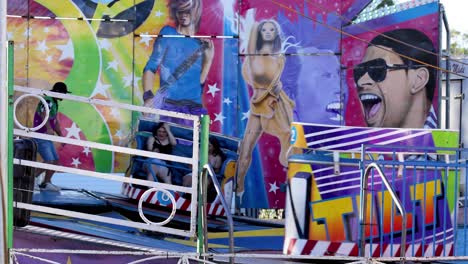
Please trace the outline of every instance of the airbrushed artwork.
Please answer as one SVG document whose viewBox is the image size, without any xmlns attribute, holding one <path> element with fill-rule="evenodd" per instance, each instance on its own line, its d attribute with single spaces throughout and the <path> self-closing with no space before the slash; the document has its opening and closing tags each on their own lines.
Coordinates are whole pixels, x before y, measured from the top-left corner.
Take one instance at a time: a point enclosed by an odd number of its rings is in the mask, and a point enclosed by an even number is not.
<svg viewBox="0 0 468 264">
<path fill-rule="evenodd" d="M 445 162 L 441 163 L 448 166 L 438 166 L 432 155 L 444 154 L 443 150 L 435 150 L 435 148 L 448 147 L 455 148 L 458 144 L 458 131 L 451 130 L 379 128 L 294 123 L 292 142 L 296 147 L 321 149 L 322 154 L 312 152 L 293 156 L 289 166 L 290 190 L 289 207 L 294 206 L 297 213 L 288 215 L 286 219 L 286 237 L 283 253 L 288 254 L 322 255 L 324 246 L 319 244 L 333 242 L 337 255 L 358 256 L 359 239 L 365 238 L 367 254 L 374 256 L 398 256 L 402 249 L 403 233 L 405 233 L 408 247 L 405 252 L 414 256 L 437 255 L 453 256 L 455 228 L 454 216 L 457 212 L 458 171 Z M 360 223 L 361 195 L 361 174 L 366 166 L 374 161 L 380 166 L 391 187 L 398 195 L 402 207 L 406 213 L 406 227 L 403 226 L 403 216 L 397 208 L 389 189 L 376 171 L 372 172 L 365 187 L 369 191 L 366 196 L 367 206 L 364 210 L 364 222 Z M 431 154 L 421 152 L 420 146 L 432 147 Z M 399 162 L 398 153 L 403 154 L 407 163 Z M 362 238 L 359 234 L 359 228 L 363 228 Z M 333 152 L 340 153 L 332 159 Z"/>
<path fill-rule="evenodd" d="M 438 81 L 431 66 L 437 64 L 433 54 L 439 51 L 438 3 L 434 2 L 358 24 L 350 23 L 370 1 L 366 0 L 289 0 L 285 1 L 265 0 L 138 0 L 134 1 L 86 0 L 8 0 L 8 38 L 15 44 L 15 85 L 50 90 L 55 82 L 65 82 L 73 95 L 200 115 L 207 114 L 210 118 L 210 130 L 232 138 L 239 143 L 237 166 L 236 194 L 237 206 L 248 208 L 285 208 L 288 156 L 290 152 L 290 125 L 292 121 L 318 124 L 405 128 L 437 128 Z M 98 106 L 63 100 L 60 104 L 59 118 L 63 136 L 126 147 L 141 114 L 106 106 Z M 68 144 L 57 148 L 60 165 L 100 172 L 125 172 L 130 156 Z M 31 125 L 38 101 L 30 97 L 19 106 L 17 117 L 22 123 Z M 424 50 L 420 56 L 398 41 L 413 43 Z M 186 125 L 178 120 L 160 118 L 168 122 Z M 393 40 L 383 37 L 380 33 L 388 34 Z M 417 58 L 418 62 L 410 60 L 407 56 Z"/>
</svg>

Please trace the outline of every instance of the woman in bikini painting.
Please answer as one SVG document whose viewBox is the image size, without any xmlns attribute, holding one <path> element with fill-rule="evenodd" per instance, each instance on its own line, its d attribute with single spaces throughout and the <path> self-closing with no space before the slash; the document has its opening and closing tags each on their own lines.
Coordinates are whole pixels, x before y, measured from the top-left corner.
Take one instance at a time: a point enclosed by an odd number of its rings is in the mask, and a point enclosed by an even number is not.
<svg viewBox="0 0 468 264">
<path fill-rule="evenodd" d="M 263 132 L 276 136 L 279 140 L 281 145 L 281 151 L 279 157 L 279 161 L 283 166 L 287 166 L 287 151 L 290 145 L 290 125 L 293 120 L 293 110 L 295 104 L 282 89 L 282 84 L 280 80 L 284 67 L 286 58 L 282 53 L 282 47 L 281 30 L 279 24 L 273 20 L 264 20 L 259 23 L 254 24 L 251 30 L 247 49 L 249 54 L 246 58 L 243 64 L 242 72 L 244 80 L 253 88 L 253 94 L 250 100 L 250 112 L 240 149 L 237 179 L 237 188 L 236 192 L 238 196 L 243 197 L 245 177 L 251 163 L 253 150 L 259 138 Z"/>
</svg>

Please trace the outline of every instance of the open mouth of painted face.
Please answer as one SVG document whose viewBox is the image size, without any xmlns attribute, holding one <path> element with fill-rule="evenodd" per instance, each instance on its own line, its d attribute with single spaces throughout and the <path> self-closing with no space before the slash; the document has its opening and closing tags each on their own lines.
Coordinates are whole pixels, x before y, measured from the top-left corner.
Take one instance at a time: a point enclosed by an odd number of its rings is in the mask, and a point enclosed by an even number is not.
<svg viewBox="0 0 468 264">
<path fill-rule="evenodd" d="M 343 105 L 340 101 L 336 100 L 338 101 L 333 101 L 329 103 L 326 107 L 326 111 L 330 113 L 335 114 L 335 116 L 331 117 L 330 116 L 330 120 L 337 121 L 341 121 L 343 118 L 342 113 Z"/>
<path fill-rule="evenodd" d="M 375 124 L 378 119 L 380 111 L 382 108 L 382 98 L 372 93 L 361 93 L 363 94 L 359 94 L 359 98 L 362 104 L 365 117 L 366 121 L 370 126 L 375 125 Z"/>
</svg>

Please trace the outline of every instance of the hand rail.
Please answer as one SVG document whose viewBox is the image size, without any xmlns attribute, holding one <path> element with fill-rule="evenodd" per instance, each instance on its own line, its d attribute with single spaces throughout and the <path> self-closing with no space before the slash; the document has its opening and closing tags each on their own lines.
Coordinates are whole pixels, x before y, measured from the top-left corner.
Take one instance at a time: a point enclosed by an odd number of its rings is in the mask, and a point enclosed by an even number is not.
<svg viewBox="0 0 468 264">
<path fill-rule="evenodd" d="M 372 168 L 375 168 L 382 180 L 382 181 L 389 192 L 399 211 L 402 217 L 402 226 L 401 245 L 400 254 L 402 258 L 406 256 L 406 227 L 407 223 L 406 212 L 400 200 L 391 186 L 382 170 L 378 164 L 372 161 L 367 167 L 362 175 L 361 174 L 360 199 L 359 224 L 359 248 L 360 256 L 364 258 L 365 252 L 365 239 L 364 230 L 365 220 L 365 215 L 367 211 L 367 185 L 369 173 Z"/>
<path fill-rule="evenodd" d="M 227 203 L 222 193 L 220 185 L 216 177 L 216 175 L 211 165 L 207 164 L 206 163 L 203 167 L 203 172 L 201 173 L 207 173 L 209 174 L 211 178 L 215 188 L 220 201 L 225 210 L 228 222 L 229 230 L 229 252 L 230 254 L 234 254 L 234 246 L 233 225 L 233 219 Z M 234 257 L 230 256 L 228 261 L 232 264 L 234 263 Z M 205 236 L 206 238 L 206 233 Z"/>
</svg>

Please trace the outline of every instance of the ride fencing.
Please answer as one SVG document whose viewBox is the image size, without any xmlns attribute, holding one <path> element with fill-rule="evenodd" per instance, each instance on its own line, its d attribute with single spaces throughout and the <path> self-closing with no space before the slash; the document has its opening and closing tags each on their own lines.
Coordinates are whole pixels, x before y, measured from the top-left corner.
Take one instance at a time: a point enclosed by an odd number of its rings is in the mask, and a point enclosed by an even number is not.
<svg viewBox="0 0 468 264">
<path fill-rule="evenodd" d="M 68 101 L 74 102 L 80 110 L 80 105 L 110 110 L 117 109 L 129 115 L 141 113 L 155 117 L 164 116 L 181 119 L 188 120 L 192 123 L 193 133 L 192 157 L 183 157 L 140 150 L 124 146 L 111 142 L 107 143 L 95 142 L 87 140 L 82 137 L 74 138 L 37 133 L 38 127 L 28 127 L 18 121 L 16 110 L 13 115 L 17 128 L 12 129 L 15 137 L 49 140 L 56 143 L 78 146 L 93 152 L 98 151 L 111 153 L 113 163 L 116 155 L 123 155 L 127 157 L 131 155 L 174 161 L 191 167 L 192 173 L 192 183 L 191 187 L 180 186 L 145 180 L 123 177 L 122 173 L 99 172 L 88 169 L 82 169 L 71 166 L 53 165 L 43 162 L 19 159 L 13 159 L 15 165 L 47 170 L 48 169 L 61 172 L 123 183 L 136 184 L 148 187 L 147 194 L 154 193 L 154 197 L 172 201 L 172 210 L 166 220 L 159 222 L 153 222 L 145 217 L 141 201 L 139 205 L 139 212 L 143 221 L 137 221 L 125 220 L 65 209 L 60 209 L 44 205 L 38 205 L 16 201 L 14 203 L 14 207 L 21 209 L 44 213 L 94 221 L 110 224 L 166 233 L 195 238 L 196 234 L 198 197 L 199 151 L 200 117 L 191 115 L 178 113 L 115 102 L 107 100 L 94 99 L 73 95 L 62 94 L 34 88 L 15 86 L 15 91 L 23 93 L 14 103 L 13 110 L 17 109 L 18 104 L 27 97 L 38 98 L 40 103 L 44 103 L 42 96 L 49 96 L 65 100 L 62 104 Z M 174 193 L 187 193 L 193 198 L 190 207 L 190 224 L 188 229 L 175 228 L 167 225 L 172 219 L 176 212 L 176 204 L 173 197 Z M 163 195 L 156 195 L 159 191 Z"/>
<path fill-rule="evenodd" d="M 468 256 L 467 248 L 468 236 L 467 232 L 468 222 L 468 198 L 465 187 L 468 175 L 466 170 L 467 164 L 468 149 L 402 146 L 363 145 L 362 149 L 360 166 L 361 172 L 361 197 L 367 197 L 367 206 L 361 206 L 361 214 L 359 235 L 360 249 L 361 256 L 374 257 L 388 256 L 415 257 L 437 257 Z M 397 204 L 392 198 L 392 189 L 401 203 L 403 212 L 398 211 Z M 385 182 L 381 177 L 386 178 L 390 184 L 390 189 L 385 186 Z M 364 182 L 365 178 L 366 171 L 370 179 Z M 375 168 L 380 168 L 382 176 Z"/>
</svg>

